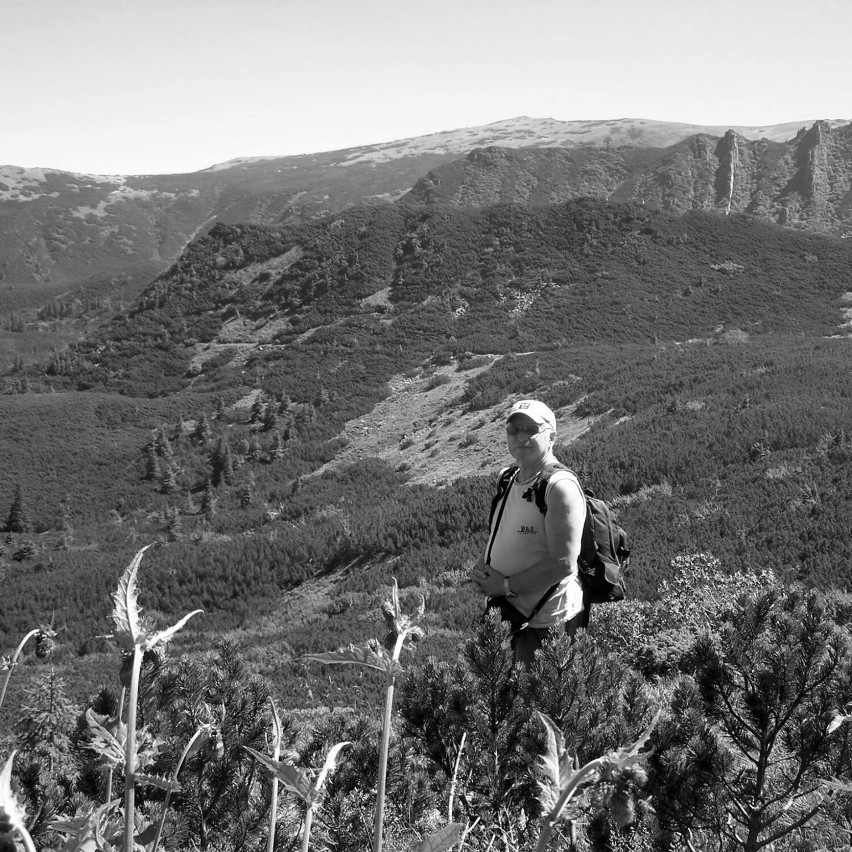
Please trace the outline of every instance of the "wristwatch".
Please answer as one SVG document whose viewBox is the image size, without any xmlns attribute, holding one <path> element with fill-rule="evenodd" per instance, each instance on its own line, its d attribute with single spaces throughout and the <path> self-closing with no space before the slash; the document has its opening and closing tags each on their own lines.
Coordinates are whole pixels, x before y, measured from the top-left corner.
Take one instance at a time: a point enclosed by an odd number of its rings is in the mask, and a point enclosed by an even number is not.
<svg viewBox="0 0 852 852">
<path fill-rule="evenodd" d="M 505 597 L 513 597 L 517 595 L 511 591 L 510 585 L 508 577 L 504 577 L 503 588 L 503 592 Z"/>
</svg>

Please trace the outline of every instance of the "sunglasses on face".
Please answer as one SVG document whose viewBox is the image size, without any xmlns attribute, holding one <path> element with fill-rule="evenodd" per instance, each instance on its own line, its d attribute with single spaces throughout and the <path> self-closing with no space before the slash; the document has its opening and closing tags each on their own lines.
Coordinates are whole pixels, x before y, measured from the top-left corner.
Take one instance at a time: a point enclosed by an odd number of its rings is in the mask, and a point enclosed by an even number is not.
<svg viewBox="0 0 852 852">
<path fill-rule="evenodd" d="M 531 438 L 540 433 L 543 427 L 518 425 L 509 423 L 506 427 L 506 433 L 510 436 L 521 436 L 527 438 Z"/>
</svg>

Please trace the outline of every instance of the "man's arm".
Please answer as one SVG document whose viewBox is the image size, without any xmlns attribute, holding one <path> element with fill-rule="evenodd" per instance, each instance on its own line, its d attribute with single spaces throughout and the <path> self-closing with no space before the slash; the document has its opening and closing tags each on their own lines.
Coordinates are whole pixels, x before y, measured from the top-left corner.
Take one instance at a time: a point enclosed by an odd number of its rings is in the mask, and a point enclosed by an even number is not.
<svg viewBox="0 0 852 852">
<path fill-rule="evenodd" d="M 550 488 L 548 495 L 548 511 L 545 517 L 545 534 L 548 553 L 546 557 L 510 577 L 510 586 L 513 594 L 523 594 L 546 589 L 575 572 L 580 551 L 582 535 L 586 517 L 586 501 L 578 483 L 573 477 L 556 480 Z M 486 565 L 480 559 L 471 576 L 482 592 L 490 596 L 505 594 L 505 576 Z"/>
<path fill-rule="evenodd" d="M 482 583 L 486 575 L 486 571 L 494 571 L 486 566 L 485 560 L 487 548 L 487 541 L 473 564 L 468 570 L 468 580 L 476 585 L 479 591 L 483 592 Z"/>
</svg>

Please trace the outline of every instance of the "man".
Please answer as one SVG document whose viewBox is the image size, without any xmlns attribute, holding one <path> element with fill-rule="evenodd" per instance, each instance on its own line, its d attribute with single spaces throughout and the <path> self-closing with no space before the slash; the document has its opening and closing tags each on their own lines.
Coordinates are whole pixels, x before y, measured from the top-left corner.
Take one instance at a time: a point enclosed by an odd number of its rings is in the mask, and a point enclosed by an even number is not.
<svg viewBox="0 0 852 852">
<path fill-rule="evenodd" d="M 529 626 L 513 633 L 512 645 L 516 661 L 528 666 L 550 631 L 563 627 L 572 636 L 583 620 L 583 597 L 577 566 L 586 514 L 586 502 L 580 485 L 573 473 L 562 469 L 551 473 L 545 493 L 547 512 L 543 515 L 535 502 L 533 488 L 550 466 L 558 463 L 553 453 L 556 430 L 555 416 L 549 407 L 537 400 L 521 400 L 512 406 L 507 416 L 506 431 L 509 451 L 517 463 L 518 471 L 512 480 L 502 508 L 498 505 L 493 517 L 488 541 L 471 574 L 472 582 L 489 598 L 504 598 L 529 620 Z"/>
</svg>

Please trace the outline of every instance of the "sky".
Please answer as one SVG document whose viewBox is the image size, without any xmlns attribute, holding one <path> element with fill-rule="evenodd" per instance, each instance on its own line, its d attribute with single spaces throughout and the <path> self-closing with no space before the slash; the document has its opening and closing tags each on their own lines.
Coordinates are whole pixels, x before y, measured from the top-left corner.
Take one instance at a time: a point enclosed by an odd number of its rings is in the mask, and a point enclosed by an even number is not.
<svg viewBox="0 0 852 852">
<path fill-rule="evenodd" d="M 238 157 L 286 155 L 329 151 L 491 123 L 521 115 L 565 121 L 640 118 L 708 125 L 755 126 L 821 119 L 852 119 L 851 0 L 66 0 L 0 0 L 0 164 L 102 174 L 158 174 L 195 171 Z"/>
</svg>

